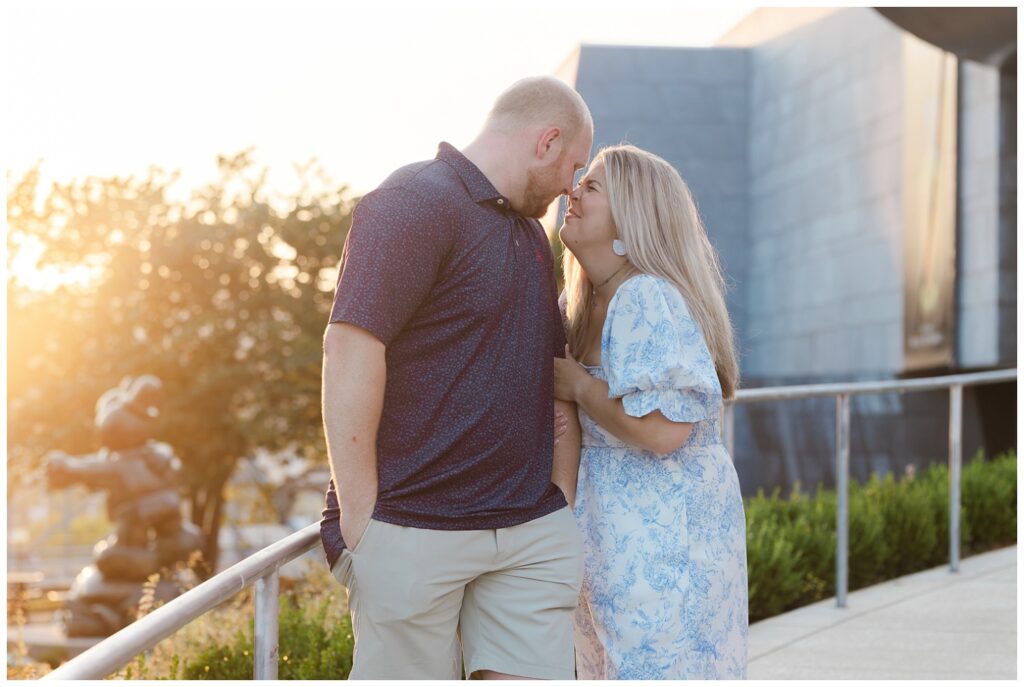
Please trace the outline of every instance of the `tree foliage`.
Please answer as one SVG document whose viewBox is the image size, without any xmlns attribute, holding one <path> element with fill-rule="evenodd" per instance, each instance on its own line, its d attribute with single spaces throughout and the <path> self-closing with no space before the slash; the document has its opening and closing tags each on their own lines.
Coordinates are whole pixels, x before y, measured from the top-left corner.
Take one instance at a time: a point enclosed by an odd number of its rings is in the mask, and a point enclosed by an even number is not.
<svg viewBox="0 0 1024 687">
<path fill-rule="evenodd" d="M 238 459 L 261 447 L 274 450 L 295 443 L 308 458 L 325 459 L 319 400 L 322 336 L 330 308 L 342 246 L 350 224 L 354 201 L 345 186 L 331 183 L 314 163 L 297 168 L 300 188 L 290 195 L 273 194 L 266 186 L 267 170 L 255 168 L 250 151 L 218 158 L 219 177 L 184 200 L 172 200 L 173 177 L 154 167 L 144 178 L 92 178 L 55 185 L 40 196 L 38 168 L 8 185 L 9 261 L 33 245 L 42 248 L 37 267 L 61 271 L 89 269 L 89 279 L 44 290 L 28 288 L 13 275 L 8 280 L 8 403 L 9 468 L 15 473 L 35 470 L 48 449 L 84 454 L 97 449 L 92 410 L 100 394 L 128 375 L 151 373 L 163 379 L 165 393 L 158 439 L 169 442 L 183 460 L 193 518 L 207 537 L 207 561 L 215 560 L 224 486 Z"/>
</svg>

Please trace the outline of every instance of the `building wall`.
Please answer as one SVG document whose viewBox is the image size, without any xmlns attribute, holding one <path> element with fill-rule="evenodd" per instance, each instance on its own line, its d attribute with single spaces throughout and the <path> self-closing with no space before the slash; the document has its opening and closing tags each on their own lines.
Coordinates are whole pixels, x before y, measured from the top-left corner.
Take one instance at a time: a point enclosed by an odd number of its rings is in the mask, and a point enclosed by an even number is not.
<svg viewBox="0 0 1024 687">
<path fill-rule="evenodd" d="M 961 92 L 960 117 L 960 228 L 958 265 L 959 277 L 959 308 L 958 335 L 959 361 L 966 367 L 994 366 L 998 361 L 999 283 L 999 120 L 1000 109 L 999 74 L 994 68 L 966 61 L 960 65 Z"/>
<path fill-rule="evenodd" d="M 999 262 L 1000 278 L 999 299 L 1000 307 L 999 366 L 1016 365 L 1017 337 L 1017 296 L 1016 280 L 1017 258 L 1017 135 L 1017 89 L 1016 50 L 1002 67 L 1000 74 L 1000 100 L 1001 104 L 1000 127 L 1000 175 L 999 179 L 1000 199 L 1000 258 Z"/>
<path fill-rule="evenodd" d="M 911 38 L 870 8 L 827 10 L 760 9 L 722 40 L 740 47 L 662 49 L 583 46 L 563 71 L 590 105 L 596 123 L 595 147 L 626 140 L 658 153 L 677 166 L 691 185 L 733 286 L 728 305 L 737 325 L 743 387 L 894 377 L 903 374 L 904 224 L 902 199 L 904 54 Z M 965 62 L 961 72 L 957 364 L 962 367 L 1015 365 L 1015 189 L 1015 107 L 1014 75 L 1010 83 L 995 70 Z M 735 461 L 744 493 L 793 485 L 834 484 L 834 400 L 810 400 L 742 405 L 736 408 Z M 859 396 L 852 400 L 851 473 L 856 480 L 947 459 L 947 392 Z M 990 452 L 1015 445 L 1013 384 L 965 390 L 963 440 L 965 457 L 984 447 Z"/>
<path fill-rule="evenodd" d="M 824 17 L 842 10 L 842 8 L 800 7 L 769 7 L 754 9 L 715 42 L 716 47 L 749 47 L 763 44 L 777 37 L 819 20 Z"/>
<path fill-rule="evenodd" d="M 750 182 L 750 255 L 747 276 L 747 337 L 742 369 L 747 386 L 893 377 L 903 374 L 903 88 L 905 51 L 924 46 L 869 8 L 852 8 L 821 16 L 751 47 Z M 1015 171 L 1006 142 L 1016 128 L 999 124 L 1000 98 L 1005 116 L 1010 89 L 994 69 L 965 62 L 961 72 L 959 164 L 960 221 L 957 320 L 957 368 L 1015 364 L 1015 274 L 1015 214 L 1006 209 L 1008 193 L 999 189 L 1001 140 L 1004 178 Z M 767 487 L 834 482 L 834 401 L 826 399 L 740 407 L 737 411 L 737 467 L 748 494 L 757 485 Z M 943 392 L 855 397 L 852 402 L 851 474 L 858 479 L 947 459 L 948 394 Z M 992 452 L 1014 445 L 1012 385 L 967 389 L 964 401 L 963 449 L 968 458 L 981 448 Z"/>
<path fill-rule="evenodd" d="M 901 180 L 902 169 L 901 32 L 871 10 L 853 9 L 835 13 L 751 49 L 752 94 L 750 101 L 750 252 L 747 291 L 749 329 L 744 345 L 743 371 L 751 378 L 819 377 L 838 378 L 889 376 L 902 368 L 903 282 Z"/>
<path fill-rule="evenodd" d="M 659 154 L 676 167 L 690 186 L 732 286 L 726 297 L 729 309 L 741 340 L 745 335 L 746 301 L 743 282 L 747 269 L 746 235 L 748 223 L 747 139 L 749 104 L 749 52 L 738 49 L 645 48 L 583 45 L 572 64 L 563 67 L 565 73 L 575 72 L 574 85 L 588 103 L 595 121 L 594 152 L 607 145 L 628 142 Z"/>
<path fill-rule="evenodd" d="M 751 47 L 749 248 L 743 371 L 747 377 L 875 378 L 903 373 L 903 246 L 901 185 L 902 153 L 902 55 L 908 41 L 919 42 L 868 8 L 853 8 L 826 14 L 794 13 L 803 25 L 758 44 L 745 32 Z M 1015 114 L 1015 76 L 1001 79 L 997 69 L 963 60 L 960 72 L 960 234 L 958 242 L 957 367 L 968 368 L 1016 364 L 1015 124 L 1006 113 Z"/>
</svg>

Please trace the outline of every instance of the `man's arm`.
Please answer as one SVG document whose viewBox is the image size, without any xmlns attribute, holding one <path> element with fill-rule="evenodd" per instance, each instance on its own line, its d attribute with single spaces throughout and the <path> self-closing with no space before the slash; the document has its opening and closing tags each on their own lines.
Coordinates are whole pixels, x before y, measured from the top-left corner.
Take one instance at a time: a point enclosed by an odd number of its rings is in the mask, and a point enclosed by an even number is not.
<svg viewBox="0 0 1024 687">
<path fill-rule="evenodd" d="M 322 408 L 330 467 L 339 501 L 342 535 L 349 550 L 356 547 L 368 523 L 377 499 L 378 484 L 376 440 L 383 403 L 386 375 L 385 346 L 379 339 L 362 328 L 341 321 L 328 325 L 324 339 L 324 357 L 322 379 Z"/>
<path fill-rule="evenodd" d="M 574 508 L 580 455 L 581 431 L 575 404 L 555 399 L 555 410 L 563 413 L 567 419 L 567 425 L 565 433 L 560 436 L 554 448 L 552 480 L 563 492 L 568 502 L 570 507 Z"/>
</svg>

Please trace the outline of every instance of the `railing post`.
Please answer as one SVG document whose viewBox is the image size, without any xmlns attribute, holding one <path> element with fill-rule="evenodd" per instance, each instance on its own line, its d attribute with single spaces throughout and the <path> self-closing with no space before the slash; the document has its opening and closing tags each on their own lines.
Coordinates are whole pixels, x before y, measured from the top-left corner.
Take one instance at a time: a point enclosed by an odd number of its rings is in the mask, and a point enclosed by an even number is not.
<svg viewBox="0 0 1024 687">
<path fill-rule="evenodd" d="M 949 434 L 949 491 L 950 495 L 949 522 L 949 530 L 950 572 L 959 572 L 960 552 L 960 526 L 962 445 L 961 441 L 962 421 L 962 397 L 963 387 L 959 384 L 950 386 Z"/>
<path fill-rule="evenodd" d="M 279 602 L 279 573 L 277 568 L 255 583 L 255 630 L 254 677 L 258 680 L 278 680 Z"/>
<path fill-rule="evenodd" d="M 845 608 L 848 585 L 848 521 L 850 424 L 850 396 L 846 394 L 838 394 L 836 400 L 836 479 L 837 501 L 836 525 L 837 539 L 836 562 L 836 600 L 838 608 Z"/>
<path fill-rule="evenodd" d="M 723 437 L 723 442 L 730 457 L 735 463 L 734 445 L 735 423 L 735 402 L 725 403 L 724 410 Z"/>
</svg>

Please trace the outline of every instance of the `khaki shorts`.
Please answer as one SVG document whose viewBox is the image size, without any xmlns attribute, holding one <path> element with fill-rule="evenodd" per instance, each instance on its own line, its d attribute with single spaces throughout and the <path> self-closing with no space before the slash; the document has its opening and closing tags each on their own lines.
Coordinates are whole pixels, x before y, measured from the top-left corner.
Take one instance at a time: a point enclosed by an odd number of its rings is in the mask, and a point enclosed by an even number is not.
<svg viewBox="0 0 1024 687">
<path fill-rule="evenodd" d="M 460 679 L 463 659 L 467 676 L 478 670 L 492 670 L 516 676 L 545 679 L 574 679 L 573 616 L 582 583 L 582 538 L 569 507 L 535 520 L 505 529 L 449 531 L 412 528 L 371 520 L 354 551 L 344 550 L 331 572 L 348 590 L 355 640 L 355 651 L 350 679 Z"/>
</svg>

